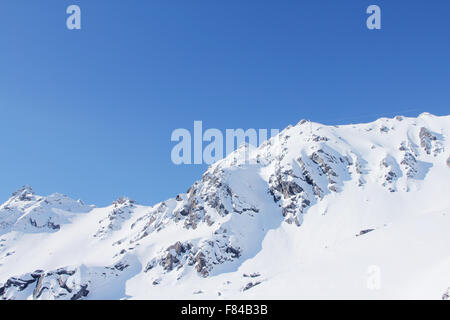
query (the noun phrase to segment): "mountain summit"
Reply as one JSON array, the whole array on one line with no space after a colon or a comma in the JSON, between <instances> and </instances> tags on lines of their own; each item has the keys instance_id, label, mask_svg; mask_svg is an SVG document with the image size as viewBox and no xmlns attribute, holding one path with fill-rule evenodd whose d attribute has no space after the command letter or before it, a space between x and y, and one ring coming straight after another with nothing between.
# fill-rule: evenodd
<instances>
[{"instance_id":1,"label":"mountain summit","mask_svg":"<svg viewBox=\"0 0 450 320\"><path fill-rule=\"evenodd\" d=\"M383 118L371 123L336 126L328 126L303 120L294 126L290 126L258 148L241 148L214 164L184 193L150 208L123 197L106 208L96 208L62 195L37 196L28 185L17 191L0 208L0 299L75 299L248 298L258 299L345 298L447 298L450 281L449 229L450 225L450 163L449 150L450 116L440 117L425 113L416 118L401 117Z\"/></svg>"}]
</instances>

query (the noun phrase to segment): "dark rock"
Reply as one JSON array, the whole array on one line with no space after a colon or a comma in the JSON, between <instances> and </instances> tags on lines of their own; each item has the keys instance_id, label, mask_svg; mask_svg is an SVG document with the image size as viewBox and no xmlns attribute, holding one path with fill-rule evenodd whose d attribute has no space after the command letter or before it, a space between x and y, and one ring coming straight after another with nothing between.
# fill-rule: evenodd
<instances>
[{"instance_id":1,"label":"dark rock","mask_svg":"<svg viewBox=\"0 0 450 320\"><path fill-rule=\"evenodd\" d=\"M375 230L376 229L364 229L366 230L361 230L359 234L355 235L358 236L364 235L366 234Z\"/></svg>"},{"instance_id":2,"label":"dark rock","mask_svg":"<svg viewBox=\"0 0 450 320\"><path fill-rule=\"evenodd\" d=\"M48 289L47 287L41 287L43 286L43 282L45 278L45 274L41 274L40 278L39 279L33 292L33 299L38 299L44 291Z\"/></svg>"},{"instance_id":3,"label":"dark rock","mask_svg":"<svg viewBox=\"0 0 450 320\"><path fill-rule=\"evenodd\" d=\"M161 281L161 279L157 279L153 281L152 284L152 285L156 286L154 285L159 285Z\"/></svg>"},{"instance_id":4,"label":"dark rock","mask_svg":"<svg viewBox=\"0 0 450 320\"><path fill-rule=\"evenodd\" d=\"M122 262L117 263L115 266L114 264L114 268L120 271L122 271L130 266L128 265L130 264L126 264Z\"/></svg>"},{"instance_id":5,"label":"dark rock","mask_svg":"<svg viewBox=\"0 0 450 320\"><path fill-rule=\"evenodd\" d=\"M251 274L243 274L243 277L248 277L253 278L260 277L260 273L253 273Z\"/></svg>"},{"instance_id":6,"label":"dark rock","mask_svg":"<svg viewBox=\"0 0 450 320\"><path fill-rule=\"evenodd\" d=\"M75 274L77 272L74 270L68 270L64 268L59 268L58 270L57 268L56 274L61 275L66 275L71 276Z\"/></svg>"},{"instance_id":7,"label":"dark rock","mask_svg":"<svg viewBox=\"0 0 450 320\"><path fill-rule=\"evenodd\" d=\"M242 290L242 291L246 291L260 284L261 282L259 281L254 283L252 282L247 283L247 284Z\"/></svg>"},{"instance_id":8,"label":"dark rock","mask_svg":"<svg viewBox=\"0 0 450 320\"><path fill-rule=\"evenodd\" d=\"M450 300L450 286L444 294L443 293L442 300Z\"/></svg>"},{"instance_id":9,"label":"dark rock","mask_svg":"<svg viewBox=\"0 0 450 320\"><path fill-rule=\"evenodd\" d=\"M424 127L423 126L420 130L419 134L420 142L421 147L425 150L427 154L431 154L432 142L433 141L437 140L437 139L429 130Z\"/></svg>"},{"instance_id":10,"label":"dark rock","mask_svg":"<svg viewBox=\"0 0 450 320\"><path fill-rule=\"evenodd\" d=\"M84 297L86 297L89 293L89 291L87 289L88 285L81 285L81 289L74 295L71 298L71 300L79 300Z\"/></svg>"},{"instance_id":11,"label":"dark rock","mask_svg":"<svg viewBox=\"0 0 450 320\"><path fill-rule=\"evenodd\" d=\"M209 274L209 273L206 267L206 262L204 254L201 252L199 252L196 256L195 258L196 262L196 268L197 272L201 274L203 277L207 277Z\"/></svg>"},{"instance_id":12,"label":"dark rock","mask_svg":"<svg viewBox=\"0 0 450 320\"><path fill-rule=\"evenodd\" d=\"M36 278L27 279L23 279L17 278L11 277L13 278L8 279L5 286L6 288L13 287L13 286L18 288L19 291L23 291L24 290L31 284L35 282L36 282Z\"/></svg>"},{"instance_id":13,"label":"dark rock","mask_svg":"<svg viewBox=\"0 0 450 320\"><path fill-rule=\"evenodd\" d=\"M230 253L232 254L232 258L239 258L241 254L239 249L236 249L230 246L229 245L226 249L226 253Z\"/></svg>"},{"instance_id":14,"label":"dark rock","mask_svg":"<svg viewBox=\"0 0 450 320\"><path fill-rule=\"evenodd\" d=\"M184 245L180 242L177 242L173 245L169 246L166 250L166 251L175 250L176 254L178 255L186 252L191 249L192 246L188 243Z\"/></svg>"}]
</instances>

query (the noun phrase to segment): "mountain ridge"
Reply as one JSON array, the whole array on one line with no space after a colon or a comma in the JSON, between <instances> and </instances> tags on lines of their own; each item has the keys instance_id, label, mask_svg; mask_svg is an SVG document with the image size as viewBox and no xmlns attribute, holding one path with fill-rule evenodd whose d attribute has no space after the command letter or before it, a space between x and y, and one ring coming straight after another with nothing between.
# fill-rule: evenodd
<instances>
[{"instance_id":1,"label":"mountain ridge","mask_svg":"<svg viewBox=\"0 0 450 320\"><path fill-rule=\"evenodd\" d=\"M445 251L450 223L450 201L442 196L449 191L450 166L449 145L450 116L439 117L425 113L416 118L396 117L392 119L382 118L370 123L335 126L328 126L303 120L294 126L290 126L257 148L245 145L208 168L200 180L194 183L187 192L152 206L142 206L130 199L121 198L104 208L89 206L63 195L37 196L29 186L20 189L0 207L0 284L0 297L4 299L103 299L176 297L183 298L311 298L360 298L423 297L440 299L450 284L450 275L445 271L450 265L450 257ZM373 265L379 266L388 289L371 290L366 286L366 271ZM410 268L410 277L421 280L415 283L401 273ZM402 262L397 252L405 252ZM344 261L356 261L354 266Z\"/></svg>"}]
</instances>

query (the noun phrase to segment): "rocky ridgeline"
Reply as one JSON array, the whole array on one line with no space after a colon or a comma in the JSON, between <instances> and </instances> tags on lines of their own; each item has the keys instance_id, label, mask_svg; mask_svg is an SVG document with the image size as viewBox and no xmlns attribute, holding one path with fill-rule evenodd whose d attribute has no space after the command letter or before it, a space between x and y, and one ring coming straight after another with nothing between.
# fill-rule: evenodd
<instances>
[{"instance_id":1,"label":"rocky ridgeline","mask_svg":"<svg viewBox=\"0 0 450 320\"><path fill-rule=\"evenodd\" d=\"M89 281L82 281L80 278L80 272L79 268L72 269L66 268L61 268L54 271L46 272L39 270L17 277L12 277L2 286L0 286L0 298L4 300L9 299L26 299L31 296L34 300L78 300L89 295Z\"/></svg>"},{"instance_id":2,"label":"rocky ridgeline","mask_svg":"<svg viewBox=\"0 0 450 320\"><path fill-rule=\"evenodd\" d=\"M378 185L380 192L407 192L408 188L399 188L399 183L407 184L425 178L427 171L444 152L445 137L427 127L413 123L399 132L397 126L406 121L402 116L394 119L381 119L373 123L355 126L330 127L303 121L297 125L289 127L278 136L267 141L257 149L244 145L224 159L211 166L200 179L192 185L187 192L151 207L146 208L127 198L118 199L103 218L98 221L99 227L94 237L107 242L110 237L127 226L126 235L112 244L117 250L116 256L121 258L137 248L142 248L153 235L175 228L193 236L177 239L175 234L172 243L159 246L146 261L142 261L142 271L154 279L153 285L161 284L165 275L174 274L178 280L191 270L203 277L209 277L218 266L250 257L251 248L259 246L265 234L258 237L246 236L255 225L262 224L269 218L301 227L304 216L312 206L326 200L327 196L341 193L348 183L363 190L367 184ZM29 187L16 192L10 200L0 207L0 225L3 230L11 230L20 221L26 221L27 227L19 230L34 230L38 232L59 232L59 226L68 221L66 213L90 210L92 208L59 195L44 197L36 196ZM34 298L83 298L92 287L92 283L75 279L79 273L76 269L69 269L73 274L60 274L56 271L50 272L34 272L18 278L11 278L0 290L0 297L17 297L31 285ZM361 137L362 145L355 146L347 142L349 135ZM443 160L450 168L450 156ZM250 187L242 188L247 182Z\"/></svg>"},{"instance_id":3,"label":"rocky ridgeline","mask_svg":"<svg viewBox=\"0 0 450 320\"><path fill-rule=\"evenodd\" d=\"M112 266L100 267L87 267L83 265L72 267L63 267L56 270L49 271L39 270L16 277L9 278L4 284L0 284L0 300L21 300L25 299L42 300L78 300L86 298L91 292L91 288L95 288L100 285L114 288L114 281L123 281L122 277L132 274L139 265L134 258L125 257Z\"/></svg>"},{"instance_id":4,"label":"rocky ridgeline","mask_svg":"<svg viewBox=\"0 0 450 320\"><path fill-rule=\"evenodd\" d=\"M347 168L349 165L349 160L339 154L334 150L324 145L320 145L310 154L304 154L288 163L277 162L275 166L276 170L274 174L269 177L269 192L275 202L280 204L281 209L287 223L294 223L299 227L303 221L302 216L310 206L318 202L327 194L331 192L338 192L342 185L342 181L347 180L349 175ZM313 139L313 141L327 141L324 136L319 139Z\"/></svg>"},{"instance_id":5,"label":"rocky ridgeline","mask_svg":"<svg viewBox=\"0 0 450 320\"><path fill-rule=\"evenodd\" d=\"M136 206L135 205L135 201L125 197L121 197L116 201L114 201L112 205L112 209L107 216L99 221L100 227L93 237L105 238L113 232L113 231L120 230L124 222L131 218L131 214Z\"/></svg>"},{"instance_id":6,"label":"rocky ridgeline","mask_svg":"<svg viewBox=\"0 0 450 320\"><path fill-rule=\"evenodd\" d=\"M444 150L443 145L441 141L437 138L437 134L432 133L430 130L424 127L421 127L419 134L420 142L420 146L425 150L428 155L432 154L436 156Z\"/></svg>"},{"instance_id":7,"label":"rocky ridgeline","mask_svg":"<svg viewBox=\"0 0 450 320\"><path fill-rule=\"evenodd\" d=\"M324 133L308 134L308 122L300 122L297 127L291 127L282 132L277 140L268 141L251 156L249 163L244 162L241 154L233 154L209 168L200 181L196 182L185 194L180 195L170 203L162 203L150 214L144 218L145 221L137 239L147 236L156 230L161 230L167 222L163 222L160 218L164 216L182 224L184 228L195 230L201 223L214 227L217 220L230 214L238 216L244 214L258 215L261 209L256 205L245 203L228 182L229 169L238 167L248 169L256 167L260 170L268 169L271 173L267 181L267 196L280 207L280 213L286 222L301 226L303 217L311 206L321 201L330 193L340 193L346 181L354 180L359 187L363 187L370 178L371 171L379 172L375 178L388 192L397 192L397 182L403 176L409 179L418 178L425 162L418 159L430 156L435 157L444 151L442 139L423 126L414 141L407 135L398 148L399 153L394 155L389 154L380 159L378 169L370 168L369 160L352 151L351 146L346 150L332 148L334 142L342 138L331 135L326 137ZM186 242L177 242L166 248L161 249L158 255L147 264L146 272L160 265L166 273L178 269L180 276L184 267L192 267L203 276L208 276L216 265L237 259L241 256L241 245L231 241L226 229L218 225L210 237ZM299 145L296 153L290 142L297 133L303 137L303 145ZM387 137L395 132L393 126L380 125L379 132ZM394 121L403 122L403 118L397 117Z\"/></svg>"},{"instance_id":8,"label":"rocky ridgeline","mask_svg":"<svg viewBox=\"0 0 450 320\"><path fill-rule=\"evenodd\" d=\"M216 265L235 260L239 258L241 254L239 246L233 246L226 229L216 230L212 236L204 239L195 240L182 243L178 242L160 251L159 254L148 263L144 271L147 272L158 266L162 268L165 272L169 272L176 270L179 274L178 278L181 278L184 273L185 269L191 267L197 271L202 277L207 277Z\"/></svg>"},{"instance_id":9,"label":"rocky ridgeline","mask_svg":"<svg viewBox=\"0 0 450 320\"><path fill-rule=\"evenodd\" d=\"M56 193L46 197L38 196L35 194L32 188L28 186L24 187L13 193L11 197L7 202L0 206L0 234L14 231L34 233L39 232L57 232L63 224L70 223L70 218L74 215L80 213L86 213L92 210L92 206L87 206L80 200L76 201L64 195Z\"/></svg>"},{"instance_id":10,"label":"rocky ridgeline","mask_svg":"<svg viewBox=\"0 0 450 320\"><path fill-rule=\"evenodd\" d=\"M311 206L319 202L330 193L339 193L345 182L354 179L359 187L363 187L371 170L367 167L369 162L349 148L346 152L332 148L332 142L341 139L333 136L326 136L322 133L308 134L309 122L301 121L297 127L290 127L281 133L278 139L269 140L245 163L243 156L249 157L248 151L242 148L225 159L210 167L200 180L192 185L187 192L154 207L146 214L138 218L132 225L129 238L119 241L128 245L138 243L154 232L159 232L172 223L180 224L186 229L196 230L202 223L214 229L210 237L178 242L160 250L158 254L146 264L145 273L159 266L164 273L176 271L182 276L187 268L193 268L202 276L207 277L215 266L238 259L242 253L241 245L231 240L226 228L215 222L228 215L257 214L261 211L257 205L247 203L234 191L227 181L230 169L237 167L245 168L256 167L260 170L267 168L272 173L267 182L267 194L280 208L280 212L286 222L301 226L303 217ZM387 155L379 161L378 182L390 192L395 192L398 179L404 175L409 179L417 178L422 163L419 159L422 149L426 155L436 156L444 151L443 144L431 130L421 127L417 139L418 145L408 137L398 147L400 153L397 157ZM289 144L295 133L303 137L303 145L299 146L298 152L292 152L293 147ZM393 133L395 129L382 125L379 129L380 134L385 135ZM121 208L118 216L123 217L123 212ZM111 215L106 221L114 220ZM125 214L127 220L130 213ZM395 120L402 121L402 117Z\"/></svg>"},{"instance_id":11,"label":"rocky ridgeline","mask_svg":"<svg viewBox=\"0 0 450 320\"><path fill-rule=\"evenodd\" d=\"M165 272L170 272L178 269L182 273L184 267L192 267L201 275L206 277L215 265L234 260L240 257L240 248L233 245L226 229L215 221L232 213L239 215L249 212L256 213L260 210L253 205L247 204L238 197L225 182L224 172L217 167L204 174L202 180L194 184L187 193L157 205L144 215L138 218L131 226L130 235L127 239L123 239L114 245L129 245L138 243L154 232L159 232L171 224L175 223L186 229L195 231L200 225L205 224L213 230L211 236L204 238L199 238L183 242L176 242L166 248L162 248L154 259L148 262L144 271L148 272L158 266Z\"/></svg>"}]
</instances>

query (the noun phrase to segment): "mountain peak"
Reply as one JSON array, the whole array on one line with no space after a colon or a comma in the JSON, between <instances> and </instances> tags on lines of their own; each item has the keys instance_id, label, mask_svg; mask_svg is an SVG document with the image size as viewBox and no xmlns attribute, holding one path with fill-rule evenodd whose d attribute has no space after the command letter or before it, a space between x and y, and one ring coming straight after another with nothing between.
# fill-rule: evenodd
<instances>
[{"instance_id":1,"label":"mountain peak","mask_svg":"<svg viewBox=\"0 0 450 320\"><path fill-rule=\"evenodd\" d=\"M128 197L127 197L121 196L123 197L120 197L112 203L113 205L117 207L118 206L129 206L137 203L136 202L136 201Z\"/></svg>"},{"instance_id":2,"label":"mountain peak","mask_svg":"<svg viewBox=\"0 0 450 320\"><path fill-rule=\"evenodd\" d=\"M287 128L257 147L245 144L212 166L184 193L153 206L137 205L129 198L121 197L105 208L95 208L58 194L40 197L28 185L15 192L15 197L0 207L0 283L0 299L72 299L119 299L188 298L201 291L203 298L281 298L354 298L448 298L450 262L448 252L450 220L450 198L443 196L450 192L450 159L449 154L450 116L422 116L423 118L402 117L384 118L368 123L331 126L305 120ZM389 281L383 281L383 290L368 291L371 273L382 268L389 271ZM115 289L106 291L105 284ZM367 280L360 276L368 273Z\"/></svg>"},{"instance_id":3,"label":"mountain peak","mask_svg":"<svg viewBox=\"0 0 450 320\"><path fill-rule=\"evenodd\" d=\"M33 189L30 185L25 185L23 186L14 192L13 191L12 197L18 198L18 199L22 201L26 201L31 199L31 197L35 195L35 193Z\"/></svg>"},{"instance_id":4,"label":"mountain peak","mask_svg":"<svg viewBox=\"0 0 450 320\"><path fill-rule=\"evenodd\" d=\"M420 114L419 117L419 118L430 117L435 117L435 115L431 113L427 112L424 112Z\"/></svg>"}]
</instances>

